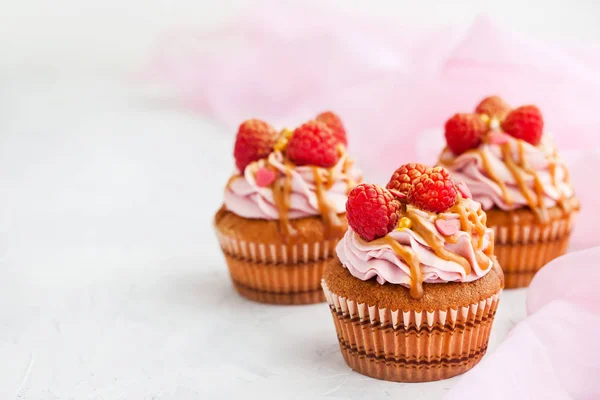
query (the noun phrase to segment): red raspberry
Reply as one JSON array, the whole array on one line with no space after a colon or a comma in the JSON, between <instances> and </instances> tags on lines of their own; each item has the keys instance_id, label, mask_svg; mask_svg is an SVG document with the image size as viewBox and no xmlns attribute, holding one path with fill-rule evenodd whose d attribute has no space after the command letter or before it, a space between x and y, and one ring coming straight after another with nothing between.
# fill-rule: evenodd
<instances>
[{"instance_id":1,"label":"red raspberry","mask_svg":"<svg viewBox=\"0 0 600 400\"><path fill-rule=\"evenodd\" d=\"M535 105L527 105L515 109L510 112L502 123L501 126L506 133L514 137L525 141L533 145L538 145L542 137L544 122L540 111Z\"/></svg>"},{"instance_id":2,"label":"red raspberry","mask_svg":"<svg viewBox=\"0 0 600 400\"><path fill-rule=\"evenodd\" d=\"M239 126L234 147L234 156L238 169L243 173L247 165L254 161L267 157L272 151L277 139L277 131L266 122L256 119L251 119L244 122Z\"/></svg>"},{"instance_id":3,"label":"red raspberry","mask_svg":"<svg viewBox=\"0 0 600 400\"><path fill-rule=\"evenodd\" d=\"M494 117L502 119L507 115L510 110L510 106L501 98L498 96L491 96L482 100L477 106L475 110L476 114L484 114L490 117Z\"/></svg>"},{"instance_id":4,"label":"red raspberry","mask_svg":"<svg viewBox=\"0 0 600 400\"><path fill-rule=\"evenodd\" d=\"M307 122L296 129L289 141L287 149L287 154L290 160L297 165L312 165L327 168L333 167L339 161L340 155L337 148L338 142L329 128L324 123L314 120Z\"/></svg>"},{"instance_id":5,"label":"red raspberry","mask_svg":"<svg viewBox=\"0 0 600 400\"><path fill-rule=\"evenodd\" d=\"M319 114L316 118L316 120L322 122L328 126L331 130L339 142L347 146L347 138L346 131L344 127L340 118L334 113L329 111Z\"/></svg>"},{"instance_id":6,"label":"red raspberry","mask_svg":"<svg viewBox=\"0 0 600 400\"><path fill-rule=\"evenodd\" d=\"M427 168L425 165L418 163L411 163L403 165L396 170L387 185L386 188L395 195L402 194L406 195L415 180L425 172Z\"/></svg>"},{"instance_id":7,"label":"red raspberry","mask_svg":"<svg viewBox=\"0 0 600 400\"><path fill-rule=\"evenodd\" d=\"M397 212L400 206L399 202L394 200L394 196L386 189L374 184L363 184L356 185L349 194L346 206L346 213L348 223L352 229L364 239L370 241L384 236L395 228L397 223L398 217Z\"/></svg>"},{"instance_id":8,"label":"red raspberry","mask_svg":"<svg viewBox=\"0 0 600 400\"><path fill-rule=\"evenodd\" d=\"M446 211L455 204L457 197L457 191L453 182L447 170L442 167L435 167L428 170L418 178L415 181L409 192L408 199L410 203L421 209L438 213Z\"/></svg>"},{"instance_id":9,"label":"red raspberry","mask_svg":"<svg viewBox=\"0 0 600 400\"><path fill-rule=\"evenodd\" d=\"M448 147L457 155L461 154L470 149L478 147L480 145L482 137L487 132L487 126L478 114L456 114L445 123L445 135Z\"/></svg>"}]
</instances>

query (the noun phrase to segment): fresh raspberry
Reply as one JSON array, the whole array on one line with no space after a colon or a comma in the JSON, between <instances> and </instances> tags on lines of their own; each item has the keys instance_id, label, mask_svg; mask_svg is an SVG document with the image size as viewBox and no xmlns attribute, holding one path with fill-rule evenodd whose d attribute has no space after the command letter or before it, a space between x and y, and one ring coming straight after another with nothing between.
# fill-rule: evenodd
<instances>
[{"instance_id":1,"label":"fresh raspberry","mask_svg":"<svg viewBox=\"0 0 600 400\"><path fill-rule=\"evenodd\" d=\"M347 138L346 131L340 118L334 113L329 111L319 114L316 118L317 121L321 121L329 127L339 142L347 146Z\"/></svg>"},{"instance_id":2,"label":"fresh raspberry","mask_svg":"<svg viewBox=\"0 0 600 400\"><path fill-rule=\"evenodd\" d=\"M386 188L395 195L401 194L406 195L415 180L425 172L427 168L425 165L418 163L411 163L403 165L396 170L387 185Z\"/></svg>"},{"instance_id":3,"label":"fresh raspberry","mask_svg":"<svg viewBox=\"0 0 600 400\"><path fill-rule=\"evenodd\" d=\"M455 204L457 197L457 191L455 185L450 176L447 170L442 167L436 167L429 169L418 178L417 178L409 192L408 199L411 204L421 209L437 213L446 211Z\"/></svg>"},{"instance_id":4,"label":"fresh raspberry","mask_svg":"<svg viewBox=\"0 0 600 400\"><path fill-rule=\"evenodd\" d=\"M254 161L267 157L273 150L277 137L277 131L266 122L256 119L252 119L244 122L239 126L234 147L234 156L238 169L243 173L247 165Z\"/></svg>"},{"instance_id":5,"label":"fresh raspberry","mask_svg":"<svg viewBox=\"0 0 600 400\"><path fill-rule=\"evenodd\" d=\"M363 184L356 185L349 194L346 206L346 214L348 223L352 229L364 239L370 241L384 236L395 228L397 223L398 217L397 212L400 206L399 202L394 200L394 196L386 189L374 184Z\"/></svg>"},{"instance_id":6,"label":"fresh raspberry","mask_svg":"<svg viewBox=\"0 0 600 400\"><path fill-rule=\"evenodd\" d=\"M477 106L475 110L476 114L484 114L490 117L494 117L502 119L507 115L510 110L510 106L501 98L498 96L491 96L482 100Z\"/></svg>"},{"instance_id":7,"label":"fresh raspberry","mask_svg":"<svg viewBox=\"0 0 600 400\"><path fill-rule=\"evenodd\" d=\"M478 114L456 114L445 123L445 135L448 147L457 155L461 154L470 149L478 147L481 143L482 137L487 131L487 126Z\"/></svg>"},{"instance_id":8,"label":"fresh raspberry","mask_svg":"<svg viewBox=\"0 0 600 400\"><path fill-rule=\"evenodd\" d=\"M312 165L327 168L333 167L339 161L340 155L337 148L338 142L329 128L324 123L314 120L307 122L296 129L289 141L287 149L287 154L290 160L297 165Z\"/></svg>"},{"instance_id":9,"label":"fresh raspberry","mask_svg":"<svg viewBox=\"0 0 600 400\"><path fill-rule=\"evenodd\" d=\"M501 126L504 131L515 138L523 140L533 145L539 145L543 132L544 121L540 111L535 105L527 105L515 109L510 112L502 123Z\"/></svg>"}]
</instances>

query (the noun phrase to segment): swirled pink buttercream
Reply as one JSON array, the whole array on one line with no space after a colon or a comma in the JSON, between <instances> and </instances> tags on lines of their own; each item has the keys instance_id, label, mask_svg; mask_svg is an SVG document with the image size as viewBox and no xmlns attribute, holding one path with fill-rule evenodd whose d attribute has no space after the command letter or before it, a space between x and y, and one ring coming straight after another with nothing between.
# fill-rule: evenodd
<instances>
[{"instance_id":1,"label":"swirled pink buttercream","mask_svg":"<svg viewBox=\"0 0 600 400\"><path fill-rule=\"evenodd\" d=\"M457 262L445 259L437 255L431 246L420 234L409 228L397 229L386 235L405 249L415 253L420 266L423 282L430 283L459 282L470 282L485 276L493 266L493 260L482 252L494 243L493 231L486 227L480 252L486 262L482 267L477 261L476 250L472 242L477 242L478 237L474 237L461 226L458 231L453 237L453 243L449 242L437 229L435 225L436 218L451 219L460 219L458 214L449 212L439 215L420 210L408 204L407 211L414 223L418 223L439 238L444 244L446 250L466 259L472 270L467 274L465 268ZM339 259L354 277L363 280L368 280L375 277L378 283L383 284L387 282L394 284L399 284L409 288L413 285L410 264L388 244L384 241L376 240L368 243L361 238L350 228L338 244L336 250ZM475 212L480 217L484 219L480 204L470 199L459 199L465 207Z\"/></svg>"},{"instance_id":2,"label":"swirled pink buttercream","mask_svg":"<svg viewBox=\"0 0 600 400\"><path fill-rule=\"evenodd\" d=\"M503 210L512 210L530 205L506 163L501 146L510 146L512 158L520 164L527 165L538 177L543 189L542 202L545 208L556 206L559 200L571 198L574 194L572 186L567 181L568 174L566 168L557 156L555 147L549 136L545 135L538 147L499 132L495 132L496 137L501 138L500 143L483 143L478 148L456 156L448 149L444 150L440 156L440 163L449 170L455 182L464 181L470 189L474 199L480 202L485 210L496 206ZM525 171L519 166L526 188L535 196L535 185L534 174ZM504 183L506 190L505 194L495 178ZM484 157L487 161L489 172L484 166Z\"/></svg>"},{"instance_id":3,"label":"swirled pink buttercream","mask_svg":"<svg viewBox=\"0 0 600 400\"><path fill-rule=\"evenodd\" d=\"M230 211L244 218L277 220L281 217L275 200L271 186L263 187L259 186L256 181L255 171L262 167L272 167L276 172L276 178L283 182L286 178L286 166L281 152L275 150L268 158L257 161L246 167L243 175L232 179L225 191L224 200L225 207ZM289 199L288 218L293 219L321 215L316 190L316 184L313 166L295 166L288 169L291 176L291 193ZM344 153L336 165L329 170L317 168L322 177L330 176L335 181L325 191L325 197L332 211L339 213L345 212L345 202L352 183L360 180L362 174L357 169L351 166L346 170L348 160Z\"/></svg>"}]
</instances>

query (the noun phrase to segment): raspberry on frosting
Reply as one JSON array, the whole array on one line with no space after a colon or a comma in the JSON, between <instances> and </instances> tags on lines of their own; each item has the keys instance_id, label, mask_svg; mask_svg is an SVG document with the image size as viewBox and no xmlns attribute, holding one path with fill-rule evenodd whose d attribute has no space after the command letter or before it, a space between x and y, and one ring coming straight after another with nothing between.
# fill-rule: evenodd
<instances>
[{"instance_id":1,"label":"raspberry on frosting","mask_svg":"<svg viewBox=\"0 0 600 400\"><path fill-rule=\"evenodd\" d=\"M484 114L491 118L503 119L510 110L510 106L501 98L498 96L491 96L482 100L477 106L475 110L476 114Z\"/></svg>"},{"instance_id":2,"label":"raspberry on frosting","mask_svg":"<svg viewBox=\"0 0 600 400\"><path fill-rule=\"evenodd\" d=\"M358 184L349 194L346 206L346 214L349 225L359 236L368 241L370 241L385 236L395 228L398 220L398 212L400 204L388 190L375 184Z\"/></svg>"},{"instance_id":3,"label":"raspberry on frosting","mask_svg":"<svg viewBox=\"0 0 600 400\"><path fill-rule=\"evenodd\" d=\"M398 197L405 197L415 180L425 172L427 168L425 165L418 163L409 163L403 165L396 170L392 176L386 187L391 192Z\"/></svg>"},{"instance_id":4,"label":"raspberry on frosting","mask_svg":"<svg viewBox=\"0 0 600 400\"><path fill-rule=\"evenodd\" d=\"M296 129L289 140L287 147L287 155L290 160L297 165L312 165L325 168L333 167L340 160L340 154L338 150L338 141L328 126L322 122L314 120L305 123Z\"/></svg>"},{"instance_id":5,"label":"raspberry on frosting","mask_svg":"<svg viewBox=\"0 0 600 400\"><path fill-rule=\"evenodd\" d=\"M527 105L516 108L509 113L501 125L502 129L508 134L514 137L525 141L533 145L537 145L540 143L543 132L544 121L540 111L535 105Z\"/></svg>"},{"instance_id":6,"label":"raspberry on frosting","mask_svg":"<svg viewBox=\"0 0 600 400\"><path fill-rule=\"evenodd\" d=\"M476 148L481 144L483 135L488 131L487 125L478 114L461 114L459 113L450 118L445 125L445 136L448 146L453 153L459 155L470 149Z\"/></svg>"},{"instance_id":7,"label":"raspberry on frosting","mask_svg":"<svg viewBox=\"0 0 600 400\"><path fill-rule=\"evenodd\" d=\"M277 132L272 126L265 122L257 119L251 119L244 122L239 126L234 147L234 156L237 168L243 173L247 165L254 161L267 157L272 151L277 139Z\"/></svg>"},{"instance_id":8,"label":"raspberry on frosting","mask_svg":"<svg viewBox=\"0 0 600 400\"><path fill-rule=\"evenodd\" d=\"M457 199L457 190L447 170L442 167L435 167L428 170L416 179L408 194L409 203L421 209L437 213L444 212L454 205Z\"/></svg>"},{"instance_id":9,"label":"raspberry on frosting","mask_svg":"<svg viewBox=\"0 0 600 400\"><path fill-rule=\"evenodd\" d=\"M340 118L334 112L329 111L319 114L316 118L316 120L322 122L330 128L333 134L339 142L346 146L347 146L347 137L345 128Z\"/></svg>"}]
</instances>

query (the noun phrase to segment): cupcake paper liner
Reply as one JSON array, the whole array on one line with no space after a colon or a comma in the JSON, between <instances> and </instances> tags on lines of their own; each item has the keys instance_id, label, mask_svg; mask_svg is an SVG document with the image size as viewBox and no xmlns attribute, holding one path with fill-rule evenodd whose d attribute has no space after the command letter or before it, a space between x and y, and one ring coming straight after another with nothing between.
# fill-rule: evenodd
<instances>
[{"instance_id":1,"label":"cupcake paper liner","mask_svg":"<svg viewBox=\"0 0 600 400\"><path fill-rule=\"evenodd\" d=\"M342 354L347 364L355 371L374 378L392 381L407 382L421 382L445 379L465 372L477 364L486 351L491 328L496 311L501 290L489 297L478 302L455 309L424 311L395 311L365 304L359 304L354 300L341 297L330 291L323 279L322 286L333 317Z\"/></svg>"},{"instance_id":2,"label":"cupcake paper liner","mask_svg":"<svg viewBox=\"0 0 600 400\"><path fill-rule=\"evenodd\" d=\"M255 301L274 304L308 304L322 302L325 298L320 284L326 263L334 256L337 240L329 240L309 243L279 244L249 242L225 235L217 230L217 236L226 259L234 286L241 295Z\"/></svg>"},{"instance_id":3,"label":"cupcake paper liner","mask_svg":"<svg viewBox=\"0 0 600 400\"><path fill-rule=\"evenodd\" d=\"M505 274L505 288L518 288L528 286L536 272L551 260L564 254L568 249L570 234L574 224L575 216L573 213L545 224L528 224L522 225L517 222L510 226L489 226L495 231L495 254Z\"/></svg>"}]
</instances>

